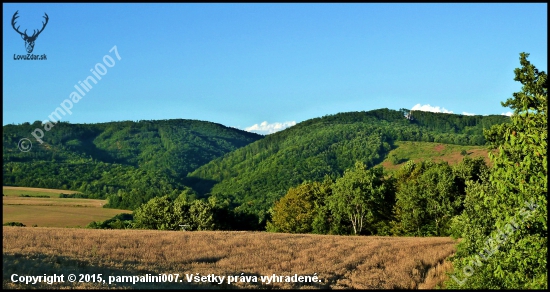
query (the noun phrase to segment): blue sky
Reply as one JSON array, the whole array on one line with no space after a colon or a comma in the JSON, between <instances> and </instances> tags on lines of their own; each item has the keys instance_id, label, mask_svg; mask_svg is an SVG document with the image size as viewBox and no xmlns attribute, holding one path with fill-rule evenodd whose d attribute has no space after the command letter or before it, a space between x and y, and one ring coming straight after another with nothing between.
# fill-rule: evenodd
<instances>
[{"instance_id":1,"label":"blue sky","mask_svg":"<svg viewBox=\"0 0 550 292\"><path fill-rule=\"evenodd\" d=\"M76 103L64 103L70 111L59 120L75 123L89 123L127 120L192 119L208 121L266 134L312 118L342 112L378 109L420 108L464 114L501 114L510 110L499 105L522 87L514 78L513 69L519 66L519 52L531 53L529 59L538 69L547 71L547 4L374 4L96 4L35 4L3 3L3 124L44 121L66 100L70 100L76 86L94 73L89 70L105 68L101 77ZM13 60L19 55L26 55L24 42L10 23L16 10L19 16L16 25L29 34L42 26L44 12L49 16L48 24L36 40L33 55L47 55L47 60ZM121 59L110 51L115 45Z\"/></svg>"}]
</instances>

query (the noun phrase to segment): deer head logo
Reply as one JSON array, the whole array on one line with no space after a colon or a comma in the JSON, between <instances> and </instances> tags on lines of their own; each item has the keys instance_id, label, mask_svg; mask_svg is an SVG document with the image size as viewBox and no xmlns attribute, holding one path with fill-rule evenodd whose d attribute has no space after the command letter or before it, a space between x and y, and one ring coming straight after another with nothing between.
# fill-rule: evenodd
<instances>
[{"instance_id":1,"label":"deer head logo","mask_svg":"<svg viewBox=\"0 0 550 292\"><path fill-rule=\"evenodd\" d=\"M19 11L16 11L13 16L11 23L14 30L20 34L22 38L25 42L25 46L28 54L32 53L32 52L34 48L35 42L40 33L43 31L47 24L49 19L48 15L45 12L45 16L42 16L45 18L45 22L43 22L43 26L42 29L38 30L34 30L32 35L30 36L27 35L27 30L24 32L19 31L19 25L17 28L15 27L16 23L16 19L20 16L17 15Z\"/></svg>"}]
</instances>

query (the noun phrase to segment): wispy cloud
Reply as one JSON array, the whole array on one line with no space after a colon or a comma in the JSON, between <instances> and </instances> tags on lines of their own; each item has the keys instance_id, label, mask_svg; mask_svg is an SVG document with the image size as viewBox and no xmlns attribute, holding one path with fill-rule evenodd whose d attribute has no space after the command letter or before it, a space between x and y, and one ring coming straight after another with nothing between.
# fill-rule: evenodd
<instances>
[{"instance_id":1,"label":"wispy cloud","mask_svg":"<svg viewBox=\"0 0 550 292\"><path fill-rule=\"evenodd\" d=\"M269 123L265 121L260 124L255 124L249 127L245 128L245 131L258 133L259 134L271 134L285 129L292 126L296 125L296 121L289 121L281 123L277 122L273 123Z\"/></svg>"},{"instance_id":2,"label":"wispy cloud","mask_svg":"<svg viewBox=\"0 0 550 292\"><path fill-rule=\"evenodd\" d=\"M462 112L462 115L472 116L476 115L474 113Z\"/></svg>"},{"instance_id":3,"label":"wispy cloud","mask_svg":"<svg viewBox=\"0 0 550 292\"><path fill-rule=\"evenodd\" d=\"M433 112L440 113L453 113L453 111L450 111L444 108L441 108L438 106L433 107L428 104L425 105L417 104L410 110L423 111Z\"/></svg>"},{"instance_id":4,"label":"wispy cloud","mask_svg":"<svg viewBox=\"0 0 550 292\"><path fill-rule=\"evenodd\" d=\"M502 113L502 115L511 116L513 115L513 113L509 111L505 113Z\"/></svg>"}]
</instances>

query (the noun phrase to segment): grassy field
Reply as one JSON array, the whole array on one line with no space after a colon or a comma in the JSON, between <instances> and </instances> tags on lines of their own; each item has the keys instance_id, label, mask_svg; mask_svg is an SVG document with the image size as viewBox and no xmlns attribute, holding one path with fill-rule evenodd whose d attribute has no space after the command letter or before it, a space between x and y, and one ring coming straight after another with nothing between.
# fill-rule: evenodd
<instances>
[{"instance_id":1,"label":"grassy field","mask_svg":"<svg viewBox=\"0 0 550 292\"><path fill-rule=\"evenodd\" d=\"M18 196L22 194L32 196L42 196L59 197L60 194L69 194L78 193L80 192L67 190L51 189L37 188L21 187L3 186L3 195L8 196Z\"/></svg>"},{"instance_id":2,"label":"grassy field","mask_svg":"<svg viewBox=\"0 0 550 292\"><path fill-rule=\"evenodd\" d=\"M93 221L102 221L113 217L114 215L122 213L131 213L131 211L125 210L102 208L102 206L108 202L105 200L70 198L60 198L57 196L48 198L36 197L18 197L21 193L25 194L29 194L29 190L20 190L7 189L12 193L6 195L6 189L4 189L3 204L3 223L10 222L20 222L28 226L36 225L42 227L83 227ZM53 194L60 190L38 189L33 190L34 195Z\"/></svg>"},{"instance_id":3,"label":"grassy field","mask_svg":"<svg viewBox=\"0 0 550 292\"><path fill-rule=\"evenodd\" d=\"M452 267L444 260L454 253L456 242L450 238L432 237L428 238L361 236L344 236L250 232L199 231L195 232L139 230L92 230L59 228L3 227L3 288L148 288L270 288L397 289L433 288L445 278L445 271ZM67 283L28 285L10 282L13 273L20 275L42 275L101 274L106 283ZM179 283L108 283L109 276L139 276L147 274L155 275L179 273ZM304 283L286 282L262 283L262 276L274 275L281 276L318 276L319 282ZM188 283L186 273L203 276L212 274L225 277L223 284L211 283ZM243 282L227 283L228 276L242 276L252 277Z\"/></svg>"},{"instance_id":4,"label":"grassy field","mask_svg":"<svg viewBox=\"0 0 550 292\"><path fill-rule=\"evenodd\" d=\"M417 162L430 159L435 162L439 162L446 161L451 165L459 163L465 157L460 154L463 149L468 153L467 156L471 158L483 157L486 163L490 165L490 161L488 157L489 150L484 146L466 146L449 144L445 144L429 142L421 142L399 141L394 144L398 147L392 150L391 150L388 156L393 154L402 162L395 165L386 158L381 164L385 169L392 171L401 167L406 161L411 160Z\"/></svg>"}]
</instances>

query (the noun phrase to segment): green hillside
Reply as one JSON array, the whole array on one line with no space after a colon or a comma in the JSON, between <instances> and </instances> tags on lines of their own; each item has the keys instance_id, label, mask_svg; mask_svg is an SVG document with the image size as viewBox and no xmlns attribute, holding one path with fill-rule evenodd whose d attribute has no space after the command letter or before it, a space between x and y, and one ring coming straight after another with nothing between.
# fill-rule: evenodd
<instances>
[{"instance_id":1,"label":"green hillside","mask_svg":"<svg viewBox=\"0 0 550 292\"><path fill-rule=\"evenodd\" d=\"M385 170L392 172L398 169L408 161L420 162L426 160L431 160L435 162L447 162L451 165L457 164L466 156L473 158L482 157L486 164L491 165L488 155L489 151L487 146L475 146L437 143L431 142L403 141L396 141L394 144L395 148L390 151L382 163L378 164L384 167Z\"/></svg>"},{"instance_id":2,"label":"green hillside","mask_svg":"<svg viewBox=\"0 0 550 292\"><path fill-rule=\"evenodd\" d=\"M44 129L41 122L3 126L3 184L10 186L53 188L79 191L92 198L109 199L108 207L134 209L154 197L168 195L175 198L190 186L202 196L213 194L228 197L234 205L242 205L242 209L262 214L291 187L308 180L320 181L327 175L333 178L340 176L358 160L371 167L387 160L389 151L399 151L397 141L416 141L473 146L484 145L483 129L510 120L504 116L469 116L379 109L374 111L342 113L308 120L286 130L267 136L263 136L209 122L190 120L129 121L92 124L74 124L59 122L49 131L44 131L43 144L36 143L30 134L37 129ZM27 137L34 141L32 150L24 153L18 149L19 139Z\"/></svg>"},{"instance_id":3,"label":"green hillside","mask_svg":"<svg viewBox=\"0 0 550 292\"><path fill-rule=\"evenodd\" d=\"M242 204L242 208L258 213L264 212L291 187L295 186L307 180L320 181L327 175L333 178L340 176L358 160L369 167L382 163L392 149L397 148L396 141L419 141L482 147L486 142L483 136L483 129L487 129L492 125L508 122L509 118L505 116L468 116L422 112L414 112L380 109L366 112L342 113L309 120L255 142L212 161L189 174L188 183L202 194L208 193L230 197L232 201ZM409 118L404 117L409 113Z\"/></svg>"},{"instance_id":4,"label":"green hillside","mask_svg":"<svg viewBox=\"0 0 550 292\"><path fill-rule=\"evenodd\" d=\"M73 124L62 122L58 123L49 131L44 131L43 144L38 143L30 134L37 128L43 129L41 122L19 124L3 126L3 185L48 188L54 188L80 191L93 197L102 199L111 196L110 207L125 208L134 208L154 196L181 192L185 187L181 180L188 173L215 158L262 138L263 136L209 122L181 119L177 120L143 121L135 122L130 121L93 124ZM25 137L29 137L34 144L29 152L23 152L18 149L18 141Z\"/></svg>"}]
</instances>

